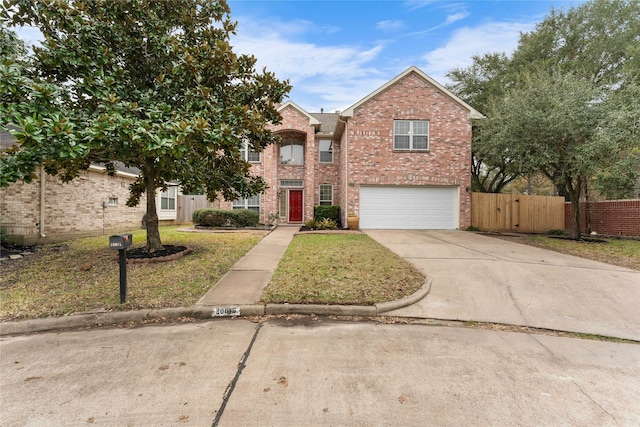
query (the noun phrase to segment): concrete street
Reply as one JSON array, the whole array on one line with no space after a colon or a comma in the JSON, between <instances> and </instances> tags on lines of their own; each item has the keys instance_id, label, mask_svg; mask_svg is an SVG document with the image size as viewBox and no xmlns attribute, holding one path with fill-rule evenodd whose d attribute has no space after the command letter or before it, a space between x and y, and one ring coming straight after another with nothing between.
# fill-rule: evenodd
<instances>
[{"instance_id":1,"label":"concrete street","mask_svg":"<svg viewBox=\"0 0 640 427\"><path fill-rule=\"evenodd\" d=\"M565 425L632 426L640 424L640 345L527 334L423 325L356 323L306 318L297 320L271 319L261 326L246 320L217 320L182 324L87 330L5 337L0 342L1 426L147 425L244 426L382 426L395 425L408 426Z\"/></svg>"}]
</instances>

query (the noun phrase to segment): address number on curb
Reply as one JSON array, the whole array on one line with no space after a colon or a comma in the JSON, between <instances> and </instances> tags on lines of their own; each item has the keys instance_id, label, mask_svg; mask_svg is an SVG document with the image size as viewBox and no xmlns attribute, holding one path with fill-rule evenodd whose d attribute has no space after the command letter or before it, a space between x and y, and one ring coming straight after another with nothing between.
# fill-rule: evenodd
<instances>
[{"instance_id":1,"label":"address number on curb","mask_svg":"<svg viewBox=\"0 0 640 427\"><path fill-rule=\"evenodd\" d=\"M215 317L238 316L240 316L240 308L238 307L215 307L212 311L212 316Z\"/></svg>"}]
</instances>

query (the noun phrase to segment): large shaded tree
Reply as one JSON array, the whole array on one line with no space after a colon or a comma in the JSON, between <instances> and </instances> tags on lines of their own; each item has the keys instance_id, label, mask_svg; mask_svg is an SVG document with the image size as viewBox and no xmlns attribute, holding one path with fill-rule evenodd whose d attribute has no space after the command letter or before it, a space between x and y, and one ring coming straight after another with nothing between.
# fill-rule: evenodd
<instances>
[{"instance_id":1,"label":"large shaded tree","mask_svg":"<svg viewBox=\"0 0 640 427\"><path fill-rule=\"evenodd\" d=\"M481 56L474 56L472 65L466 68L457 68L451 71L447 75L451 82L448 88L466 102L483 112L487 111L491 102L503 96L509 87L513 86L514 74L511 70L511 59L505 53L492 53ZM502 149L490 143L489 139L481 136L481 129L476 125L484 119L475 119L473 125L472 158L471 170L472 188L474 192L500 193L510 183L520 177L523 172L523 167L517 160L507 157Z\"/></svg>"},{"instance_id":2,"label":"large shaded tree","mask_svg":"<svg viewBox=\"0 0 640 427\"><path fill-rule=\"evenodd\" d=\"M2 126L15 125L20 148L2 157L2 184L30 177L37 164L44 164L48 173L57 174L65 181L71 180L93 163L104 163L110 173L114 173L114 161L140 169L140 176L130 188L129 206L137 205L146 192L147 251L162 250L154 193L172 181L178 183L188 192L205 192L211 200L221 193L227 199L251 196L264 190L263 179L251 175L249 165L239 156L242 145L247 142L257 151L278 140L266 127L281 120L276 106L290 90L289 85L265 70L257 73L253 56L235 54L230 44L230 35L235 33L236 25L225 0L105 0L79 1L9 0L0 17L13 25L35 25L41 30L45 38L26 63L4 63L2 93Z\"/></svg>"},{"instance_id":3,"label":"large shaded tree","mask_svg":"<svg viewBox=\"0 0 640 427\"><path fill-rule=\"evenodd\" d=\"M508 91L505 96L491 106L487 114L488 118L479 124L486 142L502 149L509 158L515 159L533 169L540 171L568 196L573 208L573 222L572 237L577 238L580 234L580 214L579 201L587 178L595 174L599 169L607 166L616 147L610 140L603 141L596 137L599 125L604 116L600 90L593 85L571 75L549 76L545 71L529 75L528 83Z\"/></svg>"},{"instance_id":4,"label":"large shaded tree","mask_svg":"<svg viewBox=\"0 0 640 427\"><path fill-rule=\"evenodd\" d=\"M637 104L634 90L637 81L638 47L640 43L640 3L636 0L594 0L567 10L554 10L529 33L523 34L514 53L501 62L489 61L491 56L475 58L472 66L451 74L453 90L486 114L487 119L476 121L478 131L474 136L474 152L493 154L475 157L481 160L484 174L505 175L507 163L515 173L542 172L552 180L561 194L572 202L574 217L573 236L580 235L579 200L588 182L596 175L613 177L617 186L633 185L637 170L633 157L637 150ZM482 106L474 105L474 98L488 105Z\"/></svg>"}]
</instances>

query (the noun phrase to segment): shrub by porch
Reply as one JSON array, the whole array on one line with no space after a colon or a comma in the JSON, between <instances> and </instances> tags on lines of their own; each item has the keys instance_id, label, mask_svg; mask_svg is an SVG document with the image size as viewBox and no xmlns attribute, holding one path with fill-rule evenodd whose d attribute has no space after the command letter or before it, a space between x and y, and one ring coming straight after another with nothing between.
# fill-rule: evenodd
<instances>
[{"instance_id":1,"label":"shrub by porch","mask_svg":"<svg viewBox=\"0 0 640 427\"><path fill-rule=\"evenodd\" d=\"M259 224L259 213L248 209L227 210L217 209L210 209L199 209L195 210L192 216L192 220L195 226L218 227L233 227L237 228L250 227L257 227Z\"/></svg>"}]
</instances>

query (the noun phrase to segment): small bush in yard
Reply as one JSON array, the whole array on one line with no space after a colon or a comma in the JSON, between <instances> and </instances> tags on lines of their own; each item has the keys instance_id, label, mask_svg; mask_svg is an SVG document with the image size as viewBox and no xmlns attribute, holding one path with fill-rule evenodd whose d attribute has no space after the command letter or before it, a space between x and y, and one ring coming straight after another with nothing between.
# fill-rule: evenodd
<instances>
[{"instance_id":1,"label":"small bush in yard","mask_svg":"<svg viewBox=\"0 0 640 427\"><path fill-rule=\"evenodd\" d=\"M336 221L333 220L328 218L325 218L317 222L317 228L320 229L336 229L337 225Z\"/></svg>"},{"instance_id":2,"label":"small bush in yard","mask_svg":"<svg viewBox=\"0 0 640 427\"><path fill-rule=\"evenodd\" d=\"M337 227L340 223L340 207L335 205L319 205L314 207L314 218L316 221L320 221L326 218L334 221Z\"/></svg>"},{"instance_id":3,"label":"small bush in yard","mask_svg":"<svg viewBox=\"0 0 640 427\"><path fill-rule=\"evenodd\" d=\"M230 216L228 211L216 209L202 209L202 212L199 213L199 217L197 222L193 221L198 225L201 225L213 227L221 227L229 225L229 220Z\"/></svg>"},{"instance_id":4,"label":"small bush in yard","mask_svg":"<svg viewBox=\"0 0 640 427\"><path fill-rule=\"evenodd\" d=\"M246 227L254 227L258 226L259 220L259 214L254 211L246 209L232 210L210 209L199 209L194 211L192 218L194 224L202 226L215 227L237 227L241 228Z\"/></svg>"},{"instance_id":5,"label":"small bush in yard","mask_svg":"<svg viewBox=\"0 0 640 427\"><path fill-rule=\"evenodd\" d=\"M236 225L239 227L257 227L259 223L259 213L252 210L246 209L234 210Z\"/></svg>"},{"instance_id":6,"label":"small bush in yard","mask_svg":"<svg viewBox=\"0 0 640 427\"><path fill-rule=\"evenodd\" d=\"M313 229L317 228L317 223L315 219L312 219L305 222L305 226L311 229Z\"/></svg>"}]
</instances>

